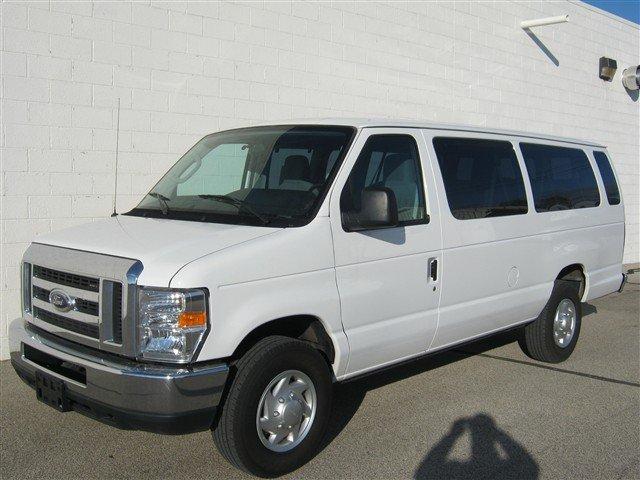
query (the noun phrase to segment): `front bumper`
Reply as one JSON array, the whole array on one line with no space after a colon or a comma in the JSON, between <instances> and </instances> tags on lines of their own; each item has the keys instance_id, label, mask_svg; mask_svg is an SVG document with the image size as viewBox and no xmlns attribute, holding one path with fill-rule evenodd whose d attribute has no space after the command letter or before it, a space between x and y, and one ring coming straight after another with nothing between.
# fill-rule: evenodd
<instances>
[{"instance_id":1,"label":"front bumper","mask_svg":"<svg viewBox=\"0 0 640 480\"><path fill-rule=\"evenodd\" d=\"M11 362L18 375L32 388L36 388L36 372L43 373L63 382L68 409L77 411L118 428L144 430L162 433L184 433L208 429L213 421L229 372L228 365L220 363L216 364L184 366L171 366L141 363L112 354L81 346L52 335L17 319L11 323L9 331Z\"/></svg>"}]
</instances>

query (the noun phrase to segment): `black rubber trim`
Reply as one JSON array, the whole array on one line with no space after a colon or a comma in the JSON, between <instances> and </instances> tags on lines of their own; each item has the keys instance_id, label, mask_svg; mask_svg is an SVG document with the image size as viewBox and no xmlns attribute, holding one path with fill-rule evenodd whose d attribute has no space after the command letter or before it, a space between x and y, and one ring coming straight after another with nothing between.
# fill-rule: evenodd
<instances>
[{"instance_id":1,"label":"black rubber trim","mask_svg":"<svg viewBox=\"0 0 640 480\"><path fill-rule=\"evenodd\" d=\"M85 367L60 359L37 349L27 344L23 344L23 354L24 358L49 371L53 372L82 384L86 386L86 371Z\"/></svg>"},{"instance_id":2,"label":"black rubber trim","mask_svg":"<svg viewBox=\"0 0 640 480\"><path fill-rule=\"evenodd\" d=\"M172 415L137 412L133 410L118 409L87 398L75 392L68 391L67 396L72 410L108 425L125 430L141 430L156 433L174 435L191 433L209 430L216 414L217 407ZM18 376L29 386L35 390L35 376L31 374L12 359L11 363Z\"/></svg>"}]
</instances>

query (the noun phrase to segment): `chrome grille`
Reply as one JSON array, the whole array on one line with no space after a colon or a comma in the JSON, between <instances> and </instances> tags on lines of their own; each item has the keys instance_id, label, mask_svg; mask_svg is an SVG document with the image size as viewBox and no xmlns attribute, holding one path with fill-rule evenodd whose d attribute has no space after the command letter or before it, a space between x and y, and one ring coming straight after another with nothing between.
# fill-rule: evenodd
<instances>
[{"instance_id":1,"label":"chrome grille","mask_svg":"<svg viewBox=\"0 0 640 480\"><path fill-rule=\"evenodd\" d=\"M96 339L100 339L100 279L76 274L55 269L43 267L39 265L32 265L32 292L31 302L33 306L33 317L47 323L68 331ZM60 293L70 300L70 305L66 308L62 309L51 302L51 291Z\"/></svg>"},{"instance_id":2,"label":"chrome grille","mask_svg":"<svg viewBox=\"0 0 640 480\"><path fill-rule=\"evenodd\" d=\"M112 327L113 333L113 341L116 343L122 343L122 302L122 283L114 283L113 287L112 302L112 315L113 323Z\"/></svg>"},{"instance_id":3,"label":"chrome grille","mask_svg":"<svg viewBox=\"0 0 640 480\"><path fill-rule=\"evenodd\" d=\"M23 257L24 313L26 320L53 334L85 345L128 356L135 355L135 321L129 308L135 301L137 278L142 269L141 263L136 260L40 244L32 244Z\"/></svg>"},{"instance_id":4,"label":"chrome grille","mask_svg":"<svg viewBox=\"0 0 640 480\"><path fill-rule=\"evenodd\" d=\"M99 337L99 328L97 324L91 324L80 321L77 321L42 309L38 307L34 307L33 312L34 317L45 322L72 332L78 333L86 336L98 339Z\"/></svg>"},{"instance_id":5,"label":"chrome grille","mask_svg":"<svg viewBox=\"0 0 640 480\"><path fill-rule=\"evenodd\" d=\"M33 276L45 280L61 285L69 286L80 289L95 292L99 292L99 279L74 274L35 265L33 267Z\"/></svg>"},{"instance_id":6,"label":"chrome grille","mask_svg":"<svg viewBox=\"0 0 640 480\"><path fill-rule=\"evenodd\" d=\"M99 316L99 303L93 301L77 298L75 300L75 309L79 312L94 316ZM43 301L49 302L49 296L51 291L41 287L34 285L33 290L33 297Z\"/></svg>"}]
</instances>

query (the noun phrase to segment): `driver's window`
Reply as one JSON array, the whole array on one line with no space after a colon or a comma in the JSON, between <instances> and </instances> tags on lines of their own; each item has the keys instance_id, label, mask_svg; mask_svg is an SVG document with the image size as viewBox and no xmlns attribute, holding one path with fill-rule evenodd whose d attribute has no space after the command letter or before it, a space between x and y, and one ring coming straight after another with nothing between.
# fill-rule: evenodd
<instances>
[{"instance_id":1,"label":"driver's window","mask_svg":"<svg viewBox=\"0 0 640 480\"><path fill-rule=\"evenodd\" d=\"M213 149L203 157L198 167L194 172L190 172L187 180L177 185L177 196L211 195L224 195L241 189L248 149L245 144L221 144Z\"/></svg>"},{"instance_id":2,"label":"driver's window","mask_svg":"<svg viewBox=\"0 0 640 480\"><path fill-rule=\"evenodd\" d=\"M354 166L341 195L341 211L345 213L358 213L361 208L361 199L363 190L369 187L385 187L390 189L395 195L398 207L400 225L408 225L422 223L427 221L423 183L417 145L414 138L409 135L387 134L389 135L374 135L369 138L363 148Z\"/></svg>"}]
</instances>

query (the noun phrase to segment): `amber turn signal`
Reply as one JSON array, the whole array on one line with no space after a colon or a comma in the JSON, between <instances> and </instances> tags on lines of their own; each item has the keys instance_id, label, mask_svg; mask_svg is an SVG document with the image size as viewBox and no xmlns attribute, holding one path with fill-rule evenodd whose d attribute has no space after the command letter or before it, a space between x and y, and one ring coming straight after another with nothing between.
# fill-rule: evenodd
<instances>
[{"instance_id":1,"label":"amber turn signal","mask_svg":"<svg viewBox=\"0 0 640 480\"><path fill-rule=\"evenodd\" d=\"M185 328L206 326L206 312L183 312L179 314L178 323L179 328Z\"/></svg>"}]
</instances>

